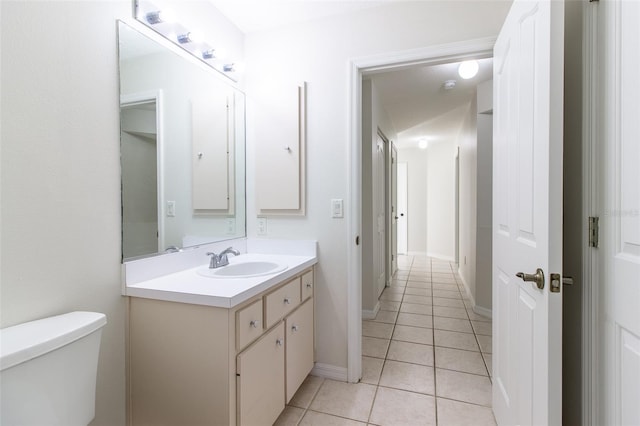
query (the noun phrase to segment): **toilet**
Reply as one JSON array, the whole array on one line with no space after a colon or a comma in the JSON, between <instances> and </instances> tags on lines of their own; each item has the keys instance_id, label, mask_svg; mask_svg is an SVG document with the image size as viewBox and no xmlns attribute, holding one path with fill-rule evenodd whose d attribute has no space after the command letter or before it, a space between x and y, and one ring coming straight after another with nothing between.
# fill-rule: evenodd
<instances>
[{"instance_id":1,"label":"toilet","mask_svg":"<svg viewBox=\"0 0 640 426\"><path fill-rule=\"evenodd\" d=\"M88 312L73 312L29 322L0 330L0 425L46 425L85 426L95 417L95 398L97 366L102 329L106 323L106 316L100 313Z\"/></svg>"}]
</instances>

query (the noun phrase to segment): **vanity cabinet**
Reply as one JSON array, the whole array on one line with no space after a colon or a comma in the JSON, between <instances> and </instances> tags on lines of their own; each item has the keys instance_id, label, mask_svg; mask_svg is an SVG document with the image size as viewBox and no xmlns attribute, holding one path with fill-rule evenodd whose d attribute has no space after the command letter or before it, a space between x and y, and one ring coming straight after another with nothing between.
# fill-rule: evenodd
<instances>
[{"instance_id":1,"label":"vanity cabinet","mask_svg":"<svg viewBox=\"0 0 640 426\"><path fill-rule=\"evenodd\" d=\"M128 298L128 424L133 425L253 425L272 424L290 400L313 367L314 359L314 322L313 267L229 309L217 307L133 297Z\"/></svg>"}]
</instances>

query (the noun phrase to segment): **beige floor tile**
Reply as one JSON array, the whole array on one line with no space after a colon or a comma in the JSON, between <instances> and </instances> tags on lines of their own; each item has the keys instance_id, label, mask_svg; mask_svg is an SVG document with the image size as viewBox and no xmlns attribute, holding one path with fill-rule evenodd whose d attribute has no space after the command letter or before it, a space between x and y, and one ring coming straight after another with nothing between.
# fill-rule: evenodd
<instances>
[{"instance_id":1,"label":"beige floor tile","mask_svg":"<svg viewBox=\"0 0 640 426\"><path fill-rule=\"evenodd\" d=\"M411 326L400 325L396 325L394 331L392 338L393 340L404 341L414 343L426 344L433 345L433 330L430 328L415 327Z\"/></svg>"},{"instance_id":2,"label":"beige floor tile","mask_svg":"<svg viewBox=\"0 0 640 426\"><path fill-rule=\"evenodd\" d=\"M297 426L304 414L305 410L297 407L286 406L274 424L274 426Z\"/></svg>"},{"instance_id":3,"label":"beige floor tile","mask_svg":"<svg viewBox=\"0 0 640 426\"><path fill-rule=\"evenodd\" d=\"M478 343L477 343L475 335L469 333L465 333L443 330L434 330L434 338L435 346L444 347L474 351L479 351Z\"/></svg>"},{"instance_id":4,"label":"beige floor tile","mask_svg":"<svg viewBox=\"0 0 640 426\"><path fill-rule=\"evenodd\" d=\"M294 395L289 403L289 405L305 409L308 408L313 398L324 381L324 378L308 375L298 390Z\"/></svg>"},{"instance_id":5,"label":"beige floor tile","mask_svg":"<svg viewBox=\"0 0 640 426\"><path fill-rule=\"evenodd\" d=\"M461 293L458 291L436 290L432 290L432 296L435 297L457 299L462 299Z\"/></svg>"},{"instance_id":6,"label":"beige floor tile","mask_svg":"<svg viewBox=\"0 0 640 426\"><path fill-rule=\"evenodd\" d=\"M365 423L341 417L331 415L319 412L311 411L307 411L303 419L299 424L301 426L362 426L367 424Z\"/></svg>"},{"instance_id":7,"label":"beige floor tile","mask_svg":"<svg viewBox=\"0 0 640 426\"><path fill-rule=\"evenodd\" d=\"M434 316L463 319L467 320L468 318L466 309L462 308L458 308L438 306L434 306L433 312Z\"/></svg>"},{"instance_id":8,"label":"beige floor tile","mask_svg":"<svg viewBox=\"0 0 640 426\"><path fill-rule=\"evenodd\" d=\"M413 273L408 276L408 281L417 282L423 282L430 283L432 278L428 275L424 274L413 274Z\"/></svg>"},{"instance_id":9,"label":"beige floor tile","mask_svg":"<svg viewBox=\"0 0 640 426\"><path fill-rule=\"evenodd\" d=\"M380 322L392 324L395 323L398 312L390 311L379 310L375 318L370 321L379 322Z\"/></svg>"},{"instance_id":10,"label":"beige floor tile","mask_svg":"<svg viewBox=\"0 0 640 426\"><path fill-rule=\"evenodd\" d=\"M402 287L406 286L407 279L393 279L392 278L390 287Z\"/></svg>"},{"instance_id":11,"label":"beige floor tile","mask_svg":"<svg viewBox=\"0 0 640 426\"><path fill-rule=\"evenodd\" d=\"M431 289L427 288L411 287L406 287L404 293L406 295L415 295L429 297L430 299L431 293ZM432 303L427 303L430 304Z\"/></svg>"},{"instance_id":12,"label":"beige floor tile","mask_svg":"<svg viewBox=\"0 0 640 426\"><path fill-rule=\"evenodd\" d=\"M465 308L463 301L460 299L443 298L439 297L434 297L433 300L433 305L436 306L452 307L457 308Z\"/></svg>"},{"instance_id":13,"label":"beige floor tile","mask_svg":"<svg viewBox=\"0 0 640 426\"><path fill-rule=\"evenodd\" d=\"M362 375L361 382L371 384L377 385L379 381L381 375L384 362L384 359L375 358L363 356L362 359Z\"/></svg>"},{"instance_id":14,"label":"beige floor tile","mask_svg":"<svg viewBox=\"0 0 640 426\"><path fill-rule=\"evenodd\" d=\"M438 426L465 426L469 425L480 426L496 426L496 422L491 408L472 404L440 398L437 399Z\"/></svg>"},{"instance_id":15,"label":"beige floor tile","mask_svg":"<svg viewBox=\"0 0 640 426\"><path fill-rule=\"evenodd\" d=\"M370 321L362 321L362 335L368 337L373 337L386 339L390 339L393 332L394 325L385 323Z\"/></svg>"},{"instance_id":16,"label":"beige floor tile","mask_svg":"<svg viewBox=\"0 0 640 426\"><path fill-rule=\"evenodd\" d=\"M380 300L386 300L399 302L402 301L402 293L397 293L387 292L389 293L384 293L380 296Z\"/></svg>"},{"instance_id":17,"label":"beige floor tile","mask_svg":"<svg viewBox=\"0 0 640 426\"><path fill-rule=\"evenodd\" d=\"M431 305L432 301L432 297L417 295L405 294L403 301L403 302L408 303L422 304L427 305Z\"/></svg>"},{"instance_id":18,"label":"beige floor tile","mask_svg":"<svg viewBox=\"0 0 640 426\"><path fill-rule=\"evenodd\" d=\"M436 425L435 406L435 402L432 396L423 395L405 391L380 387L378 390L371 414L370 423L378 425L395 425L399 426L418 425Z\"/></svg>"},{"instance_id":19,"label":"beige floor tile","mask_svg":"<svg viewBox=\"0 0 640 426\"><path fill-rule=\"evenodd\" d=\"M389 344L390 340L377 338L362 336L362 356L368 356L378 358L385 358Z\"/></svg>"},{"instance_id":20,"label":"beige floor tile","mask_svg":"<svg viewBox=\"0 0 640 426\"><path fill-rule=\"evenodd\" d=\"M433 328L433 320L431 316L415 314L407 313L399 313L397 319L397 324L404 325L429 328Z\"/></svg>"},{"instance_id":21,"label":"beige floor tile","mask_svg":"<svg viewBox=\"0 0 640 426\"><path fill-rule=\"evenodd\" d=\"M480 346L481 351L485 353L490 354L492 353L492 336L478 335L477 334L477 339Z\"/></svg>"},{"instance_id":22,"label":"beige floor tile","mask_svg":"<svg viewBox=\"0 0 640 426\"><path fill-rule=\"evenodd\" d=\"M489 373L490 376L492 376L492 356L493 355L484 353L482 354L485 361L485 364Z\"/></svg>"},{"instance_id":23,"label":"beige floor tile","mask_svg":"<svg viewBox=\"0 0 640 426\"><path fill-rule=\"evenodd\" d=\"M380 305L380 310L383 310L395 312L399 311L400 306L401 302L397 302L385 300L381 300L379 301Z\"/></svg>"},{"instance_id":24,"label":"beige floor tile","mask_svg":"<svg viewBox=\"0 0 640 426\"><path fill-rule=\"evenodd\" d=\"M469 320L441 317L434 317L434 328L436 329L461 332L474 333Z\"/></svg>"},{"instance_id":25,"label":"beige floor tile","mask_svg":"<svg viewBox=\"0 0 640 426\"><path fill-rule=\"evenodd\" d=\"M491 383L488 377L436 368L437 396L486 406L490 407L492 398Z\"/></svg>"},{"instance_id":26,"label":"beige floor tile","mask_svg":"<svg viewBox=\"0 0 640 426\"><path fill-rule=\"evenodd\" d=\"M434 380L433 367L413 364L402 362L387 360L384 365L379 385L398 389L434 395Z\"/></svg>"},{"instance_id":27,"label":"beige floor tile","mask_svg":"<svg viewBox=\"0 0 640 426\"><path fill-rule=\"evenodd\" d=\"M402 279L406 279L406 278L410 273L411 272L407 271L398 270L393 276L393 278Z\"/></svg>"},{"instance_id":28,"label":"beige floor tile","mask_svg":"<svg viewBox=\"0 0 640 426\"><path fill-rule=\"evenodd\" d=\"M482 356L480 352L476 352L450 348L440 347L435 347L435 363L436 367L468 373L482 375L488 375Z\"/></svg>"},{"instance_id":29,"label":"beige floor tile","mask_svg":"<svg viewBox=\"0 0 640 426\"><path fill-rule=\"evenodd\" d=\"M385 287L382 294L394 293L398 293L403 294L404 292L404 286L388 286L390 287Z\"/></svg>"},{"instance_id":30,"label":"beige floor tile","mask_svg":"<svg viewBox=\"0 0 640 426\"><path fill-rule=\"evenodd\" d=\"M443 282L436 282L435 279L432 283L432 289L436 290L453 291L460 291L458 285L454 282L447 283Z\"/></svg>"},{"instance_id":31,"label":"beige floor tile","mask_svg":"<svg viewBox=\"0 0 640 426\"><path fill-rule=\"evenodd\" d=\"M491 336L492 334L492 323L476 321L471 321L472 323L473 328L476 334L481 335Z\"/></svg>"},{"instance_id":32,"label":"beige floor tile","mask_svg":"<svg viewBox=\"0 0 640 426\"><path fill-rule=\"evenodd\" d=\"M319 390L310 407L311 410L355 420L366 422L368 418L375 394L376 386L362 383L352 384L326 379ZM329 423L304 423L304 418L302 424L331 424Z\"/></svg>"},{"instance_id":33,"label":"beige floor tile","mask_svg":"<svg viewBox=\"0 0 640 426\"><path fill-rule=\"evenodd\" d=\"M432 366L434 365L434 350L433 346L422 344L392 340L388 350L387 359L417 364Z\"/></svg>"},{"instance_id":34,"label":"beige floor tile","mask_svg":"<svg viewBox=\"0 0 640 426\"><path fill-rule=\"evenodd\" d=\"M410 303L403 302L400 308L400 312L404 312L411 313L426 315L432 315L433 313L431 305L422 304Z\"/></svg>"},{"instance_id":35,"label":"beige floor tile","mask_svg":"<svg viewBox=\"0 0 640 426\"><path fill-rule=\"evenodd\" d=\"M407 281L406 286L407 288L411 287L412 288L421 288L431 290L431 283L427 281Z\"/></svg>"}]
</instances>

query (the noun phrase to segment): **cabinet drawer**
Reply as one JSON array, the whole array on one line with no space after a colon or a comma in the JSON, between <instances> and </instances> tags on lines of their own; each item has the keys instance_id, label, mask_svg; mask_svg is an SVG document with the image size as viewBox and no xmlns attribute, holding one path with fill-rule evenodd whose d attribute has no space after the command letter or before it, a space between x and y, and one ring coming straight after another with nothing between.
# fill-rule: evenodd
<instances>
[{"instance_id":1,"label":"cabinet drawer","mask_svg":"<svg viewBox=\"0 0 640 426\"><path fill-rule=\"evenodd\" d=\"M265 308L266 328L270 327L297 307L300 303L301 297L300 293L301 279L298 277L271 293L265 297Z\"/></svg>"},{"instance_id":2,"label":"cabinet drawer","mask_svg":"<svg viewBox=\"0 0 640 426\"><path fill-rule=\"evenodd\" d=\"M313 288L314 284L313 269L303 275L302 278L301 290L302 298L302 302L308 298L313 296Z\"/></svg>"},{"instance_id":3,"label":"cabinet drawer","mask_svg":"<svg viewBox=\"0 0 640 426\"><path fill-rule=\"evenodd\" d=\"M286 326L286 402L288 403L312 369L314 364L314 320L313 299L310 299L305 302L294 312L287 317L285 322Z\"/></svg>"},{"instance_id":4,"label":"cabinet drawer","mask_svg":"<svg viewBox=\"0 0 640 426\"><path fill-rule=\"evenodd\" d=\"M248 426L257 425L270 425L274 423L285 406L285 385L284 381L285 367L285 346L284 341L285 337L284 322L264 334L260 339L237 356L237 383L238 425Z\"/></svg>"},{"instance_id":5,"label":"cabinet drawer","mask_svg":"<svg viewBox=\"0 0 640 426\"><path fill-rule=\"evenodd\" d=\"M263 309L262 298L249 305L236 313L237 350L240 350L259 337L263 331Z\"/></svg>"}]
</instances>

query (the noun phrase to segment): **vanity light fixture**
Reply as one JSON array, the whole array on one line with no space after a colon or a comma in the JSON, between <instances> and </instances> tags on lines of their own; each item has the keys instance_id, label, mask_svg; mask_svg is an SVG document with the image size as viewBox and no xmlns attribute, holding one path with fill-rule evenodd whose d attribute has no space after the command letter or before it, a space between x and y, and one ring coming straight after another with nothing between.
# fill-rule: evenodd
<instances>
[{"instance_id":1,"label":"vanity light fixture","mask_svg":"<svg viewBox=\"0 0 640 426\"><path fill-rule=\"evenodd\" d=\"M174 21L172 16L165 11L160 10L150 2L146 0L135 0L135 16L137 20L163 37L182 49L187 53L194 56L210 67L221 73L234 81L238 81L239 74L243 72L239 62L224 62L218 59L226 57L221 48L214 49L207 43L202 40L196 32L191 31L183 25Z\"/></svg>"},{"instance_id":2,"label":"vanity light fixture","mask_svg":"<svg viewBox=\"0 0 640 426\"><path fill-rule=\"evenodd\" d=\"M460 64L458 69L458 73L462 79L469 79L474 77L477 75L479 68L479 63L475 60L468 60L470 61L465 61Z\"/></svg>"},{"instance_id":3,"label":"vanity light fixture","mask_svg":"<svg viewBox=\"0 0 640 426\"><path fill-rule=\"evenodd\" d=\"M216 57L215 53L215 49L209 49L202 51L202 58L205 59L213 59Z\"/></svg>"},{"instance_id":4,"label":"vanity light fixture","mask_svg":"<svg viewBox=\"0 0 640 426\"><path fill-rule=\"evenodd\" d=\"M179 34L177 37L178 42L182 44L184 44L189 43L193 41L191 37L191 32L184 34Z\"/></svg>"}]
</instances>

